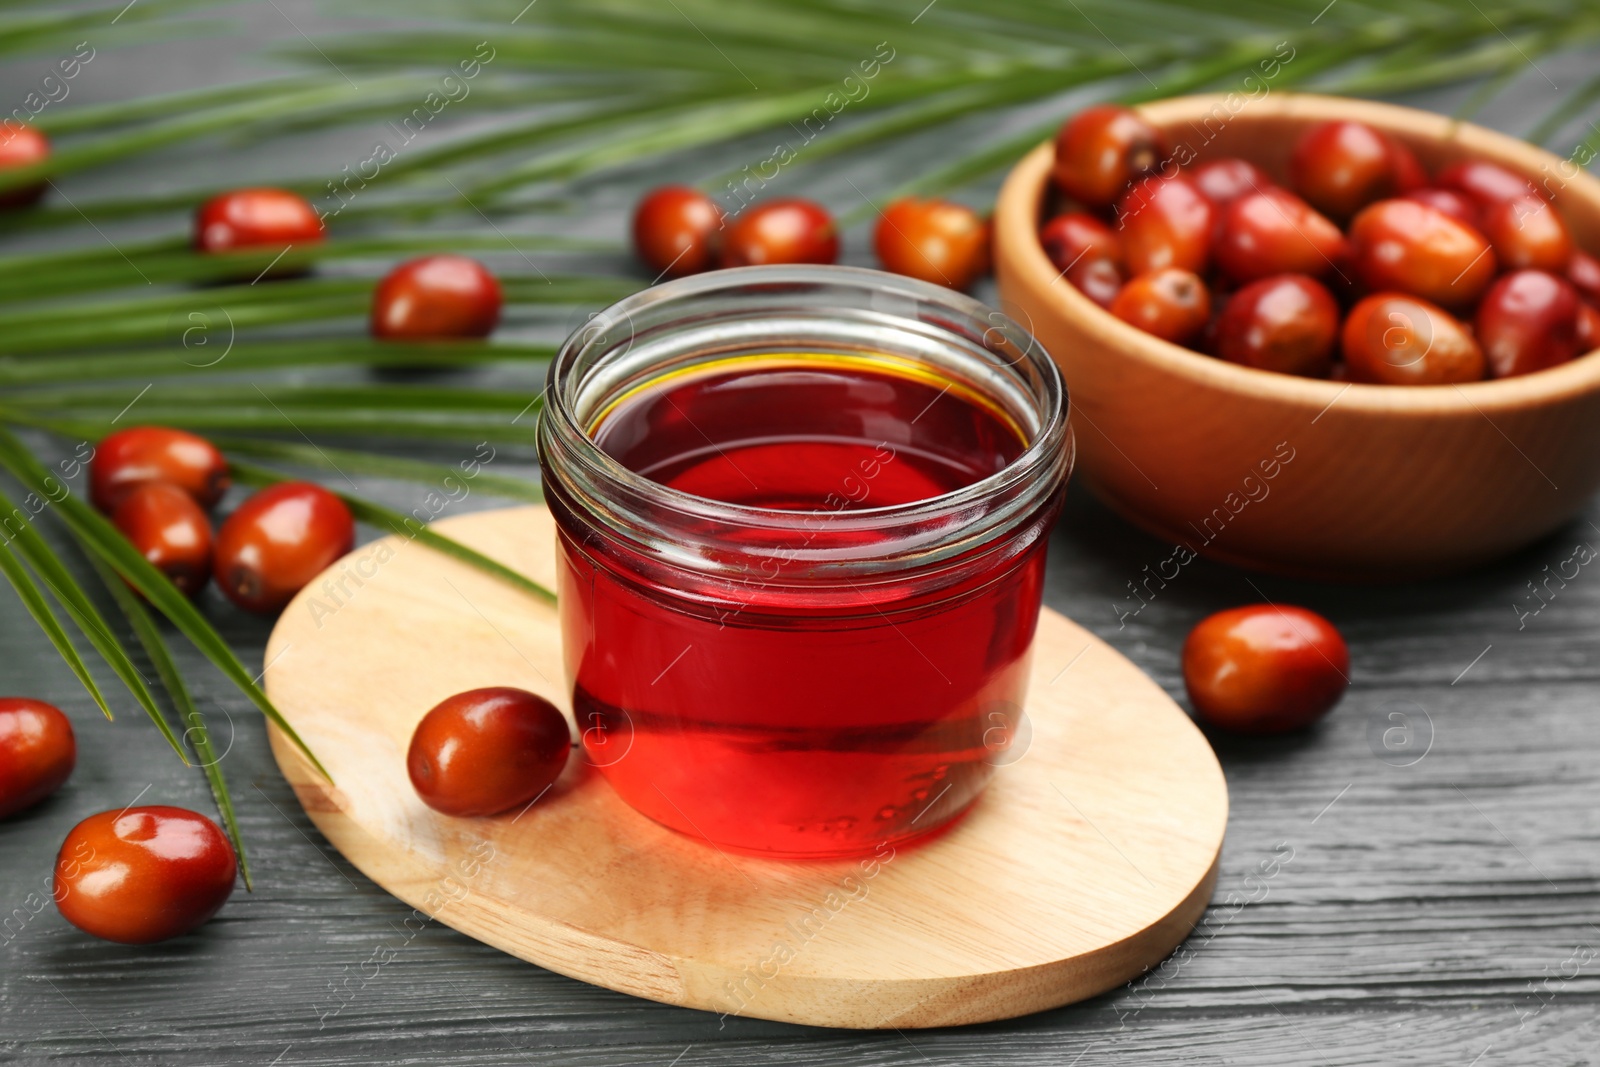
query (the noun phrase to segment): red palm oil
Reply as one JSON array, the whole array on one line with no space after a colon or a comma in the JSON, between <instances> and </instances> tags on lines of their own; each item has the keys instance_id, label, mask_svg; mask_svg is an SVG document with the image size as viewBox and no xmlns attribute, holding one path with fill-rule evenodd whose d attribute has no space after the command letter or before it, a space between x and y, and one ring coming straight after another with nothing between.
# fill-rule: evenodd
<instances>
[{"instance_id":1,"label":"red palm oil","mask_svg":"<svg viewBox=\"0 0 1600 1067\"><path fill-rule=\"evenodd\" d=\"M967 809L987 784L1020 716L1042 589L1046 534L1057 513L1069 458L1058 381L1049 362L989 363L973 329L958 358L935 352L738 345L706 353L688 336L658 351L628 336L610 357L557 362L540 436L548 499L561 531L558 588L566 669L585 756L632 807L668 827L725 848L777 857L845 856L932 833ZM729 284L710 276L670 284ZM634 317L633 332L644 338L653 329Z\"/></svg>"}]
</instances>

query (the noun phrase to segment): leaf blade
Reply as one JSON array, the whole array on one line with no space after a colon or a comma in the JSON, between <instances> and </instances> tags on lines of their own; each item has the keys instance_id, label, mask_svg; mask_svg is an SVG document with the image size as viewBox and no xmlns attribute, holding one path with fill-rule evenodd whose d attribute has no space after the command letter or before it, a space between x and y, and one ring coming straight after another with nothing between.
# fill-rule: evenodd
<instances>
[{"instance_id":1,"label":"leaf blade","mask_svg":"<svg viewBox=\"0 0 1600 1067\"><path fill-rule=\"evenodd\" d=\"M197 609L102 516L71 495L58 502L59 513L87 549L96 553L141 593L217 666L301 751L323 776L332 779L323 765L269 699L223 639ZM36 492L42 490L50 475L7 428L0 427L0 464Z\"/></svg>"},{"instance_id":2,"label":"leaf blade","mask_svg":"<svg viewBox=\"0 0 1600 1067\"><path fill-rule=\"evenodd\" d=\"M14 543L58 603L144 709L182 761L187 764L187 756L162 715L142 674L110 629L98 608L35 528L31 521L18 528ZM9 515L18 511L4 493L0 493L0 507Z\"/></svg>"},{"instance_id":3,"label":"leaf blade","mask_svg":"<svg viewBox=\"0 0 1600 1067\"><path fill-rule=\"evenodd\" d=\"M108 719L114 719L111 709L84 661L50 608L40 589L14 552L11 541L7 541L0 548L0 570L18 594L29 613Z\"/></svg>"},{"instance_id":4,"label":"leaf blade","mask_svg":"<svg viewBox=\"0 0 1600 1067\"><path fill-rule=\"evenodd\" d=\"M226 830L233 842L237 854L241 875L247 891L253 890L252 878L247 854L229 789L203 716L194 702L167 644L147 611L117 574L101 559L91 556L91 562L148 655L182 722L188 724L184 736L193 746L203 773L206 777Z\"/></svg>"}]
</instances>

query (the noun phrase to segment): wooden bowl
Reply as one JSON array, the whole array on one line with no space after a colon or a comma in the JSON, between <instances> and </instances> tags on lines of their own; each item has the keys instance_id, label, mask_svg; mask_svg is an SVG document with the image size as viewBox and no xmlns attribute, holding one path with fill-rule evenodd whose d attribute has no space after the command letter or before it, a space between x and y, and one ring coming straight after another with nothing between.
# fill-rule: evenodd
<instances>
[{"instance_id":1,"label":"wooden bowl","mask_svg":"<svg viewBox=\"0 0 1600 1067\"><path fill-rule=\"evenodd\" d=\"M1112 508L1155 535L1203 555L1253 568L1335 580L1397 581L1460 570L1530 543L1574 518L1600 483L1600 352L1524 377L1454 386L1411 387L1350 384L1283 375L1235 365L1165 342L1113 317L1060 277L1036 239L1054 151L1047 142L1015 166L1001 192L996 211L996 267L1003 306L1051 352L1067 380L1079 451L1076 473ZM1284 94L1250 100L1236 95L1174 98L1140 108L1142 115L1202 159L1238 155L1283 180L1294 139L1308 125L1335 118L1362 120L1407 144L1430 172L1462 158L1491 159L1546 185L1581 247L1600 248L1600 182L1558 157L1505 135L1410 108L1331 97ZM1187 558L1177 550L1162 575L1169 580Z\"/></svg>"}]
</instances>

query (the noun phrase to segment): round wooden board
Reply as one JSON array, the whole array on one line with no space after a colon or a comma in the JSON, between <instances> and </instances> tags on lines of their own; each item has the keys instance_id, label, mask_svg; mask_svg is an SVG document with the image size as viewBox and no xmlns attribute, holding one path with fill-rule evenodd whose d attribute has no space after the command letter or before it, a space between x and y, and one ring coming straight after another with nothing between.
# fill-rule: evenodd
<instances>
[{"instance_id":1,"label":"round wooden board","mask_svg":"<svg viewBox=\"0 0 1600 1067\"><path fill-rule=\"evenodd\" d=\"M266 688L276 705L329 769L334 785L321 778L278 730L270 736L277 761L315 825L358 869L422 913L521 958L578 979L658 1001L724 1013L840 1028L938 1027L1012 1017L1083 999L1126 982L1167 956L1190 931L1210 899L1228 812L1225 778L1205 738L1162 690L1114 650L1059 614L1043 612L1035 645L1027 724L983 797L955 828L921 845L885 851L877 860L788 863L731 855L663 828L629 809L579 755L548 795L529 809L490 819L449 819L424 806L410 786L403 761L414 726L434 703L455 692L486 685L517 685L567 706L554 609L427 548L392 537L363 546L305 589L284 612L267 647ZM548 584L554 581L554 528L543 507L522 507L443 520L437 529Z\"/></svg>"}]
</instances>

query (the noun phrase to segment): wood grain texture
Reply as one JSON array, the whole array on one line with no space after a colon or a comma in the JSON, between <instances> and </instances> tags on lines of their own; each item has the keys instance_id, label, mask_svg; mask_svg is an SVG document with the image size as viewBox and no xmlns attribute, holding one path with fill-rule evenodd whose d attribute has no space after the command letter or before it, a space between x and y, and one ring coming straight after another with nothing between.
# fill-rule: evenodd
<instances>
[{"instance_id":1,"label":"wood grain texture","mask_svg":"<svg viewBox=\"0 0 1600 1067\"><path fill-rule=\"evenodd\" d=\"M973 811L931 842L846 861L784 863L730 854L666 830L628 808L580 753L547 796L523 811L489 819L448 819L421 804L407 778L403 756L421 715L446 695L486 685L512 685L542 694L570 714L555 610L454 561L393 536L361 547L310 584L285 610L267 646L267 693L332 774L331 784L275 729L272 749L312 822L356 867L426 916L552 970L634 995L729 1015L862 1029L946 1026L1023 1015L1102 993L1157 965L1190 930L1209 900L1227 817L1226 787L1211 748L1181 709L1132 665L1065 617L1046 610L1035 642L1026 731ZM440 531L553 586L557 538L549 511L537 506L478 513L441 522Z\"/></svg>"},{"instance_id":2,"label":"wood grain texture","mask_svg":"<svg viewBox=\"0 0 1600 1067\"><path fill-rule=\"evenodd\" d=\"M1046 143L1027 156L1008 177L996 208L996 265L1003 307L1032 331L1061 366L1069 390L1080 452L1078 474L1113 508L1160 536L1221 560L1314 577L1393 581L1455 571L1528 544L1573 518L1600 485L1600 356L1581 358L1539 374L1447 387L1392 387L1314 380L1242 367L1164 342L1104 312L1066 282L1045 255L1035 235L1054 150ZM1433 113L1365 101L1287 93L1251 100L1198 95L1146 105L1141 113L1199 160L1239 155L1283 181L1296 135L1313 124L1333 118L1362 120L1406 142L1430 171L1463 158L1489 158L1547 186L1581 246L1600 249L1600 181L1583 172L1566 180L1562 159L1513 138Z\"/></svg>"}]
</instances>

